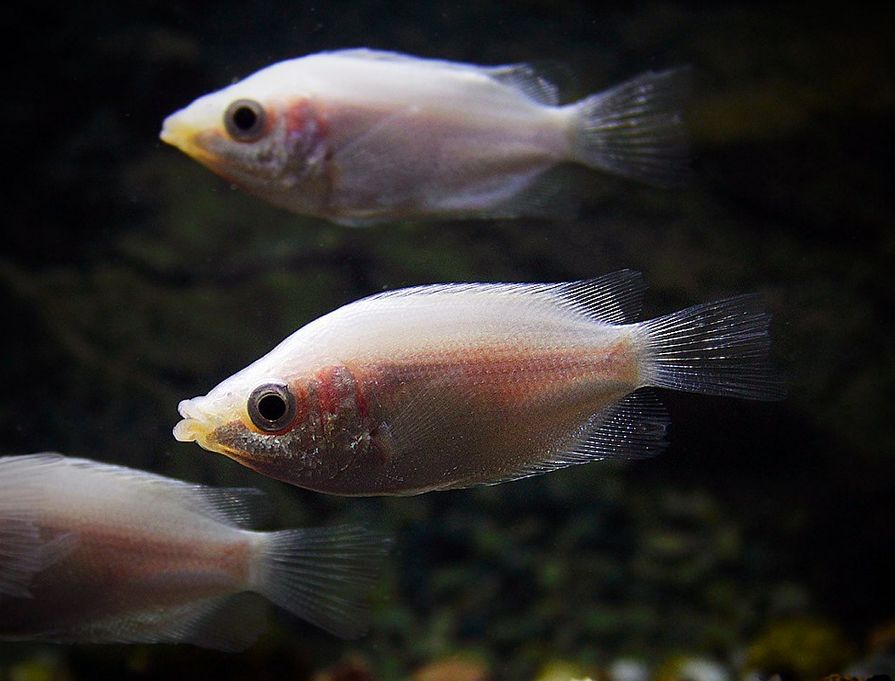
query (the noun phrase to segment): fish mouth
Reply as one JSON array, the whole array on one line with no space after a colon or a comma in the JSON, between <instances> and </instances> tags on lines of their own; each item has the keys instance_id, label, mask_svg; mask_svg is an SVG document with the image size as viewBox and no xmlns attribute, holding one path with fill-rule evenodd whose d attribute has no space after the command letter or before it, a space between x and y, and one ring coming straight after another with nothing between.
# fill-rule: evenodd
<instances>
[{"instance_id":1,"label":"fish mouth","mask_svg":"<svg viewBox=\"0 0 895 681\"><path fill-rule=\"evenodd\" d=\"M165 118L159 138L164 142L177 148L189 156L203 163L212 163L216 158L207 151L199 141L204 131L200 128L190 123L182 112L177 112Z\"/></svg>"},{"instance_id":2,"label":"fish mouth","mask_svg":"<svg viewBox=\"0 0 895 681\"><path fill-rule=\"evenodd\" d=\"M194 400L187 399L180 402L178 406L178 410L183 419L176 424L173 430L174 438L181 442L195 442L204 448L209 449L206 443L214 429L210 424L209 417Z\"/></svg>"}]
</instances>

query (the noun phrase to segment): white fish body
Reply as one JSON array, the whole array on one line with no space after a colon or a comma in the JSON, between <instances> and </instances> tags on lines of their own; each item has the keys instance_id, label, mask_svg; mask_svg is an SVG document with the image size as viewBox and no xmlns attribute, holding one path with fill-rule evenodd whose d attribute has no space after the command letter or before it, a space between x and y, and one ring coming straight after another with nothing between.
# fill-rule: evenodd
<instances>
[{"instance_id":1,"label":"white fish body","mask_svg":"<svg viewBox=\"0 0 895 681\"><path fill-rule=\"evenodd\" d=\"M222 649L242 649L259 635L265 626L259 603L243 593L254 592L330 631L349 638L364 631L364 588L369 586L385 547L381 539L360 529L348 527L258 533L242 527L251 519L256 489L218 489L185 483L136 470L52 454L0 458L0 639L35 639L94 642L185 642Z\"/></svg>"},{"instance_id":2,"label":"white fish body","mask_svg":"<svg viewBox=\"0 0 895 681\"><path fill-rule=\"evenodd\" d=\"M644 284L637 273L626 271L592 280L562 284L461 284L420 287L381 294L347 305L305 326L264 356L202 396L181 402L175 437L226 455L257 471L310 489L346 495L409 494L511 480L597 459L638 457L661 449L667 419L660 405L643 389L651 386L760 399L779 397L781 387L766 364L768 319L755 296L741 296L636 324Z\"/></svg>"},{"instance_id":3,"label":"white fish body","mask_svg":"<svg viewBox=\"0 0 895 681\"><path fill-rule=\"evenodd\" d=\"M263 198L294 211L355 225L400 218L507 216L549 214L561 208L550 201L557 188L534 184L546 169L568 160L661 184L680 178L685 156L680 104L686 85L679 71L649 74L572 105L559 106L556 88L528 64L483 67L362 49L317 54L274 64L235 84L201 98L166 119L161 137L212 169ZM240 114L255 127L239 128Z\"/></svg>"}]
</instances>

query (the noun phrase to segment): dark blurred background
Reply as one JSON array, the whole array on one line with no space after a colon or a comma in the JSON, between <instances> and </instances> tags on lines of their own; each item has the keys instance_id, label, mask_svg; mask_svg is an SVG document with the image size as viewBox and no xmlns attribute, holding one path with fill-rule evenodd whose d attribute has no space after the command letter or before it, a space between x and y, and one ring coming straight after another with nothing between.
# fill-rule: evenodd
<instances>
[{"instance_id":1,"label":"dark blurred background","mask_svg":"<svg viewBox=\"0 0 895 681\"><path fill-rule=\"evenodd\" d=\"M0 455L55 450L213 484L262 487L274 499L276 527L364 521L396 535L396 547L376 598L371 634L357 642L341 642L280 612L272 615L272 631L247 653L231 656L180 646L58 646L0 643L0 679L162 678L190 674L227 679L565 679L620 671L622 659L654 678L684 678L695 659L733 678L775 672L796 680L837 671L892 672L895 641L895 453L892 446L895 235L893 228L893 10L823 11L815 4L605 4L558 0L509 3L367 2L51 3L6 19L21 43L4 73L5 204L0 262L0 299L5 321L0 339ZM502 486L406 498L356 500L322 496L274 482L171 436L178 400L205 392L306 322L364 294L418 283L454 281L551 281L593 276L625 267L643 270L649 283L645 317L736 293L761 291L773 313L774 359L789 377L789 399L769 404L665 393L673 421L669 449L660 457L620 467L594 464ZM579 220L406 223L354 230L286 213L243 194L157 139L162 119L175 109L277 60L353 45L487 64L544 60L568 65L568 102L648 70L690 63L696 84L688 113L694 144L694 181L684 190L659 190L585 171L574 174L584 202Z\"/></svg>"}]
</instances>

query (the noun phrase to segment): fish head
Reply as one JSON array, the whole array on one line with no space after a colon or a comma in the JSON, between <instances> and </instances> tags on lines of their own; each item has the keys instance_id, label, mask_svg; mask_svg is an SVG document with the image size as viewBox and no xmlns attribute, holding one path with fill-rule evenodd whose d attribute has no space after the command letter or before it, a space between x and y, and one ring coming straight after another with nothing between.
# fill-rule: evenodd
<instances>
[{"instance_id":1,"label":"fish head","mask_svg":"<svg viewBox=\"0 0 895 681\"><path fill-rule=\"evenodd\" d=\"M226 88L203 96L164 119L160 139L178 148L194 159L229 181L274 202L283 202L282 196L306 179L320 175L324 158L323 139L324 125L307 96L292 88L284 95L287 62L263 70Z\"/></svg>"},{"instance_id":2,"label":"fish head","mask_svg":"<svg viewBox=\"0 0 895 681\"><path fill-rule=\"evenodd\" d=\"M318 401L312 393L317 382L303 377L253 371L251 366L222 383L205 395L181 401L178 408L182 419L173 430L176 439L183 442L194 441L204 449L224 455L257 472L298 486L326 491L327 483L351 465L358 451L357 443L345 442L337 446L321 432L322 423L339 432L339 426L329 414L322 417L316 407Z\"/></svg>"}]
</instances>

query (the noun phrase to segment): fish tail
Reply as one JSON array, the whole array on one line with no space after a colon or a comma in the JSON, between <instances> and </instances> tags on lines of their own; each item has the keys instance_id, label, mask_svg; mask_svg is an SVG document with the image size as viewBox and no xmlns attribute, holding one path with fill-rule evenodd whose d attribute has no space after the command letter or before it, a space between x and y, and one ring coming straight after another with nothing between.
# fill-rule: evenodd
<instances>
[{"instance_id":1,"label":"fish tail","mask_svg":"<svg viewBox=\"0 0 895 681\"><path fill-rule=\"evenodd\" d=\"M768 364L770 316L763 310L761 295L744 295L688 308L682 311L637 324L642 337L641 384L703 394L731 396L760 400L783 399L785 391L781 377Z\"/></svg>"},{"instance_id":2,"label":"fish tail","mask_svg":"<svg viewBox=\"0 0 895 681\"><path fill-rule=\"evenodd\" d=\"M340 637L357 638L366 631L368 624L368 592L375 583L389 544L386 538L361 527L345 525L327 528L295 529L261 534L250 580L250 588L292 613Z\"/></svg>"},{"instance_id":3,"label":"fish tail","mask_svg":"<svg viewBox=\"0 0 895 681\"><path fill-rule=\"evenodd\" d=\"M575 115L571 139L573 159L594 168L659 186L681 185L687 178L689 152L682 107L690 89L690 68L680 68L659 72L649 72L605 91L586 98L572 105Z\"/></svg>"}]
</instances>

